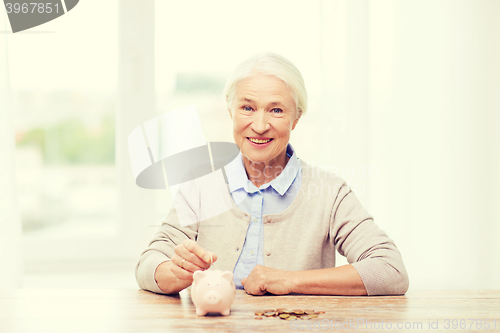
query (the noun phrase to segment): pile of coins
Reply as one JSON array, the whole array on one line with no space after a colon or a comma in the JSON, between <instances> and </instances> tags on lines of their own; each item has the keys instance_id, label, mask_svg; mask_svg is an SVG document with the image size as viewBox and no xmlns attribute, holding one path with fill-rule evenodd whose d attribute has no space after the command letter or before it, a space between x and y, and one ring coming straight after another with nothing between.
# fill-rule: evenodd
<instances>
[{"instance_id":1,"label":"pile of coins","mask_svg":"<svg viewBox=\"0 0 500 333\"><path fill-rule=\"evenodd\" d=\"M297 310L292 310L281 308L275 310L271 309L262 311L255 311L255 319L261 320L265 317L276 317L285 320L297 320L299 319L304 320L308 320L318 318L320 314L324 314L324 311L304 310L299 309Z\"/></svg>"}]
</instances>

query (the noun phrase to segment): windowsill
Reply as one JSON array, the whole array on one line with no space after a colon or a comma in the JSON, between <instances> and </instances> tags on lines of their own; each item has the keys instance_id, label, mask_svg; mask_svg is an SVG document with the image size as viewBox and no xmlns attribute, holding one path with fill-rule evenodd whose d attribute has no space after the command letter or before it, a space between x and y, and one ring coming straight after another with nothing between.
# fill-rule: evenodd
<instances>
[{"instance_id":1,"label":"windowsill","mask_svg":"<svg viewBox=\"0 0 500 333\"><path fill-rule=\"evenodd\" d=\"M135 267L137 261L127 260L125 261L118 261L68 262L62 262L46 264L33 263L25 266L25 272L23 278L23 288L26 289L138 289L135 277Z\"/></svg>"},{"instance_id":2,"label":"windowsill","mask_svg":"<svg viewBox=\"0 0 500 333\"><path fill-rule=\"evenodd\" d=\"M44 240L51 241L55 240L80 239L95 239L112 238L117 236L119 231L117 226L110 222L109 219L78 219L80 220L73 219L73 220L59 225L47 227L27 233L23 234L23 238L26 240Z\"/></svg>"}]
</instances>

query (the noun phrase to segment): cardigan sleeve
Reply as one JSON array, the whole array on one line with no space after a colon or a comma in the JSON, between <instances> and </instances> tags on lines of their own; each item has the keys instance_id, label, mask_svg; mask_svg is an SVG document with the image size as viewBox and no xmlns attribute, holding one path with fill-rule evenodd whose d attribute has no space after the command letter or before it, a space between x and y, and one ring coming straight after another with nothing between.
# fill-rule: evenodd
<instances>
[{"instance_id":1,"label":"cardigan sleeve","mask_svg":"<svg viewBox=\"0 0 500 333\"><path fill-rule=\"evenodd\" d=\"M186 195L185 191L191 190L185 187L179 191L174 200L175 202L165 220L155 234L147 249L141 255L135 271L137 283L141 289L148 290L157 293L164 293L158 286L154 277L157 267L162 263L169 260L175 254L174 248L185 240L190 239L196 240L198 228L198 212L192 208L198 206L196 202L197 196L191 195ZM181 226L179 219L183 220L183 225L189 224L186 226ZM185 223L190 220L193 223ZM190 198L189 202L186 198Z\"/></svg>"},{"instance_id":2,"label":"cardigan sleeve","mask_svg":"<svg viewBox=\"0 0 500 333\"><path fill-rule=\"evenodd\" d=\"M393 241L374 223L373 219L362 206L348 185L344 184L339 190L332 217L331 230L337 250L342 255L346 257L348 261L358 272L366 288L368 295L392 295L403 294L408 290L409 280L401 255Z\"/></svg>"}]
</instances>

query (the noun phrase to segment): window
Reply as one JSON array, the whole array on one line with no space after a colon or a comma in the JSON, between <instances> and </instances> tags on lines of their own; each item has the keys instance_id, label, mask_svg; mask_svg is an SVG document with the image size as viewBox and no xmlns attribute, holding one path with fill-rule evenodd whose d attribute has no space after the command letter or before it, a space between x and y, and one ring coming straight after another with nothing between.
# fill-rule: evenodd
<instances>
[{"instance_id":1,"label":"window","mask_svg":"<svg viewBox=\"0 0 500 333\"><path fill-rule=\"evenodd\" d=\"M115 114L117 106L118 1L97 2L93 5L82 4L65 16L36 28L8 36L12 106L16 148L16 183L26 249L24 254L28 262L36 260L55 260L63 258L62 243L68 258L91 256L95 239L111 239L119 233L119 225L117 219L117 185L115 161Z\"/></svg>"}]
</instances>

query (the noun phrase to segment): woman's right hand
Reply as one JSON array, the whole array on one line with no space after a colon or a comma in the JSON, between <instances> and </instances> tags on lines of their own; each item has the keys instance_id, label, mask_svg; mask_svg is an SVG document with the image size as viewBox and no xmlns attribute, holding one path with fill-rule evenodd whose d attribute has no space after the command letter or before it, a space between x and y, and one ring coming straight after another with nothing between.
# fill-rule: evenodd
<instances>
[{"instance_id":1,"label":"woman's right hand","mask_svg":"<svg viewBox=\"0 0 500 333\"><path fill-rule=\"evenodd\" d=\"M175 252L171 259L174 265L171 270L177 278L183 280L188 280L192 281L194 272L198 270L206 270L217 260L217 256L213 253L208 252L191 239L190 238L174 248Z\"/></svg>"},{"instance_id":2,"label":"woman's right hand","mask_svg":"<svg viewBox=\"0 0 500 333\"><path fill-rule=\"evenodd\" d=\"M155 273L155 279L160 289L166 293L176 293L192 284L193 277L193 273L198 270L204 270L209 268L217 259L217 255L207 251L200 246L194 241L189 239L184 241L183 243L175 247L175 253L172 257L171 260L163 263L158 266Z\"/></svg>"}]
</instances>

